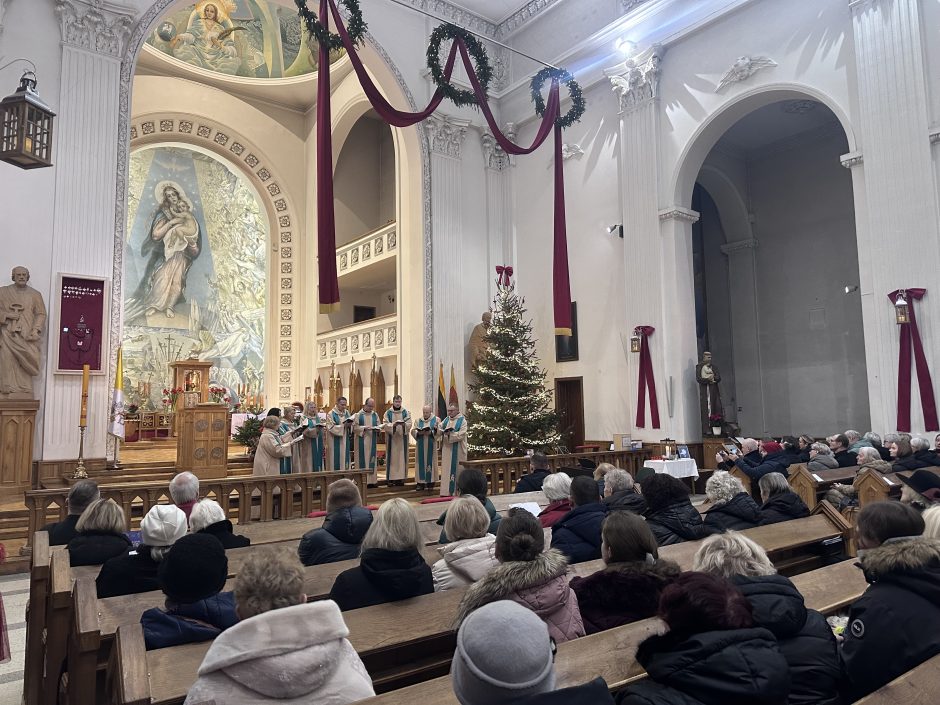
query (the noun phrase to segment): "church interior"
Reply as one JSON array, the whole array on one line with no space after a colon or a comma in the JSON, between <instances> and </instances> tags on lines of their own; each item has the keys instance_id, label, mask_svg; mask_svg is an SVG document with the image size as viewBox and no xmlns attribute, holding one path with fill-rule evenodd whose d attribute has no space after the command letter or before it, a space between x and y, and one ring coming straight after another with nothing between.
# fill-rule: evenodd
<instances>
[{"instance_id":1,"label":"church interior","mask_svg":"<svg viewBox=\"0 0 940 705\"><path fill-rule=\"evenodd\" d=\"M258 544L291 550L333 515L332 482L349 480L372 513L403 497L418 517L423 553L442 559L445 521L438 503L476 493L496 522L518 504L537 516L553 549L557 540L543 514L557 499L533 475L568 473L574 508L577 477L593 477L604 504L604 472L627 470L630 489L662 474L678 480L703 519L715 505L714 485L727 477L766 509L764 473L779 472L809 512L787 531L745 527L768 559L832 625L848 613L867 587L843 563L869 550L858 516L883 500L940 502L940 427L936 405L940 317L940 1L916 0L0 0L0 156L3 214L0 303L0 703L190 703L200 660L176 646L148 654L132 628L161 592L103 598L90 571L49 540L50 527L76 514L74 493L88 479L119 508L129 544L141 544L151 513L180 503L171 482L185 472L252 546L228 550L228 591ZM390 604L342 613L378 702L455 702L457 630L426 629ZM616 700L644 673L635 647L652 632L624 625L559 644L559 688L603 676ZM305 601L333 600L337 572L318 574L305 562ZM659 552L688 572L702 534ZM896 702L891 677L866 693L866 702ZM461 596L425 606L449 625ZM918 693L932 682L910 664L906 683ZM467 469L485 477L479 493L460 487ZM862 462L872 448L881 452L881 473ZM389 637L392 647L370 642L355 627ZM393 621L417 632L395 640ZM590 576L574 559L567 576Z\"/></svg>"}]
</instances>

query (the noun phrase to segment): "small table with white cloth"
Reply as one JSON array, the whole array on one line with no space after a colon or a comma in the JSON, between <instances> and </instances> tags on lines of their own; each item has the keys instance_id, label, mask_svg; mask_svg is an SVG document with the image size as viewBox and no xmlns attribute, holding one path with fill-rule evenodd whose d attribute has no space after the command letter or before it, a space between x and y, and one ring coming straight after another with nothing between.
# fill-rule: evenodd
<instances>
[{"instance_id":1,"label":"small table with white cloth","mask_svg":"<svg viewBox=\"0 0 940 705\"><path fill-rule=\"evenodd\" d=\"M690 478L697 479L699 476L697 465L694 459L687 459L663 460L648 460L644 461L644 467L652 469L657 473L667 474L676 478Z\"/></svg>"}]
</instances>

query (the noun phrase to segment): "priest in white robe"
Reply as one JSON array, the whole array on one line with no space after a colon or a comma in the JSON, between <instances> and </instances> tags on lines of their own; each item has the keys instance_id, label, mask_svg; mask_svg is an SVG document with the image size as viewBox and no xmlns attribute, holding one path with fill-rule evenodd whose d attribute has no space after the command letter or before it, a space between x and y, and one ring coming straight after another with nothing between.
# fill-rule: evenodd
<instances>
[{"instance_id":1,"label":"priest in white robe","mask_svg":"<svg viewBox=\"0 0 940 705\"><path fill-rule=\"evenodd\" d=\"M457 404L451 403L448 407L448 415L440 424L442 444L441 469L441 496L453 496L456 486L456 479L461 463L467 459L467 422L464 416L460 414Z\"/></svg>"},{"instance_id":2,"label":"priest in white robe","mask_svg":"<svg viewBox=\"0 0 940 705\"><path fill-rule=\"evenodd\" d=\"M337 400L335 407L327 414L326 427L328 438L327 446L328 450L328 470L337 472L347 471L351 468L352 434L354 420L347 408L347 400L344 396Z\"/></svg>"},{"instance_id":3,"label":"priest in white robe","mask_svg":"<svg viewBox=\"0 0 940 705\"><path fill-rule=\"evenodd\" d=\"M386 435L386 464L388 485L403 486L408 474L409 436L412 425L412 420L410 412L402 406L402 399L401 395L394 395L392 403L392 407L387 410L384 416L383 429Z\"/></svg>"},{"instance_id":4,"label":"priest in white robe","mask_svg":"<svg viewBox=\"0 0 940 705\"><path fill-rule=\"evenodd\" d=\"M354 432L357 440L356 453L356 470L368 470L367 486L373 487L377 486L377 449L379 434L383 427L380 421L380 416L374 409L375 401L370 397L365 400L362 410L355 416Z\"/></svg>"},{"instance_id":5,"label":"priest in white robe","mask_svg":"<svg viewBox=\"0 0 940 705\"><path fill-rule=\"evenodd\" d=\"M440 435L439 429L440 421L432 412L431 405L424 405L421 416L415 421L411 431L416 443L416 481L418 490L432 489L439 478L439 467L437 457L437 441Z\"/></svg>"},{"instance_id":6,"label":"priest in white robe","mask_svg":"<svg viewBox=\"0 0 940 705\"><path fill-rule=\"evenodd\" d=\"M304 415L300 418L300 426L306 428L303 432L304 440L298 443L300 450L300 472L319 472L324 470L325 466L326 422L326 413L320 414L316 402L311 401L306 403Z\"/></svg>"}]
</instances>

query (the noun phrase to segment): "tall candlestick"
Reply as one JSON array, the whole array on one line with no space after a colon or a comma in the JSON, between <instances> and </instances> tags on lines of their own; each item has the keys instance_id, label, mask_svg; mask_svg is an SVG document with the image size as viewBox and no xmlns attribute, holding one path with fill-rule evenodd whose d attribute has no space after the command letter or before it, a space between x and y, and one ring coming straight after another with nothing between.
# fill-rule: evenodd
<instances>
[{"instance_id":1,"label":"tall candlestick","mask_svg":"<svg viewBox=\"0 0 940 705\"><path fill-rule=\"evenodd\" d=\"M88 364L84 364L82 370L82 385L81 398L80 421L80 426L84 428L87 424L87 404L89 383L90 365Z\"/></svg>"}]
</instances>

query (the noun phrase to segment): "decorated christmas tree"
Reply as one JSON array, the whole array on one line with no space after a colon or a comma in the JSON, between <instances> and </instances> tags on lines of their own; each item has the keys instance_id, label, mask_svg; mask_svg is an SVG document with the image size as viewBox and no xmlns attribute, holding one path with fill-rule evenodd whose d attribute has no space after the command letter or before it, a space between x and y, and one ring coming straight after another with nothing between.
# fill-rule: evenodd
<instances>
[{"instance_id":1,"label":"decorated christmas tree","mask_svg":"<svg viewBox=\"0 0 940 705\"><path fill-rule=\"evenodd\" d=\"M485 350L472 365L473 376L469 386L474 399L467 412L469 427L468 449L472 456L517 456L529 451L554 452L562 439L557 429L558 417L551 407L552 393L545 386L546 373L536 357L531 321L525 317L524 299L516 293L508 275L501 273L498 282L498 291L491 308L492 318L484 338Z\"/></svg>"}]
</instances>

